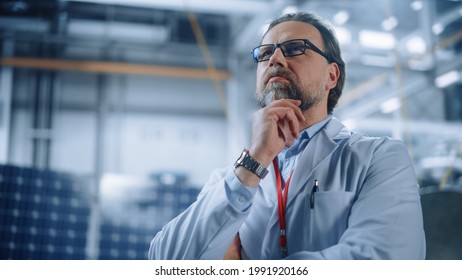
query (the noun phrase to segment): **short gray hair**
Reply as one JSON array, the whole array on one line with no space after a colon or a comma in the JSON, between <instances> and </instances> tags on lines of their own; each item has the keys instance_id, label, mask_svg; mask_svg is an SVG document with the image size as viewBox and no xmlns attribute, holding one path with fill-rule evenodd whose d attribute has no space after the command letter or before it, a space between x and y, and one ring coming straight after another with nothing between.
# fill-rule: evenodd
<instances>
[{"instance_id":1,"label":"short gray hair","mask_svg":"<svg viewBox=\"0 0 462 280\"><path fill-rule=\"evenodd\" d=\"M330 90L328 98L328 113L332 114L333 110L342 94L343 89L346 76L345 68L345 64L342 58L338 40L337 39L334 31L330 24L324 19L313 13L301 12L286 14L272 21L264 35L275 26L283 22L294 21L304 22L313 26L318 29L324 42L325 48L324 52L325 52L328 58L329 62L334 62L339 66L340 74L336 86Z\"/></svg>"}]
</instances>

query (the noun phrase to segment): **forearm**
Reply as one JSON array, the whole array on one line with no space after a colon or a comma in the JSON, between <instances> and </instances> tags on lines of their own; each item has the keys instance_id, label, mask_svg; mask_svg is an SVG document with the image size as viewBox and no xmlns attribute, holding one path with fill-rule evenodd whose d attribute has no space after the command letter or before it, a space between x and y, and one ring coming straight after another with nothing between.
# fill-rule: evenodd
<instances>
[{"instance_id":1,"label":"forearm","mask_svg":"<svg viewBox=\"0 0 462 280\"><path fill-rule=\"evenodd\" d=\"M247 217L253 196L253 193L238 183L237 178L233 177L232 171L228 171L226 175L222 173L212 177L199 196L196 202L191 205L188 209L166 225L155 237L152 241L149 253L149 259L222 259L229 245L242 224Z\"/></svg>"}]
</instances>

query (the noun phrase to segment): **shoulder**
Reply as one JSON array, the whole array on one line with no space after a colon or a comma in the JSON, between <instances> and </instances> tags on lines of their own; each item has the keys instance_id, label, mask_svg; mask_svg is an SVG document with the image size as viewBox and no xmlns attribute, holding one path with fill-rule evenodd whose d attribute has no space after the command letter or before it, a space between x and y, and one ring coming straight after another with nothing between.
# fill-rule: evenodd
<instances>
[{"instance_id":1,"label":"shoulder","mask_svg":"<svg viewBox=\"0 0 462 280\"><path fill-rule=\"evenodd\" d=\"M377 151L381 150L385 151L400 150L406 150L405 144L400 140L388 137L389 136L373 137L353 132L350 137L348 143L352 147L359 149L369 149L373 151Z\"/></svg>"},{"instance_id":2,"label":"shoulder","mask_svg":"<svg viewBox=\"0 0 462 280\"><path fill-rule=\"evenodd\" d=\"M388 137L371 137L363 135L358 135L353 133L347 146L344 150L349 152L351 156L359 159L361 165L367 166L368 173L377 174L384 172L387 174L398 174L399 172L409 174L414 174L414 167L406 146L401 140L395 139ZM402 172L407 169L410 173Z\"/></svg>"},{"instance_id":3,"label":"shoulder","mask_svg":"<svg viewBox=\"0 0 462 280\"><path fill-rule=\"evenodd\" d=\"M370 152L379 151L383 150L384 151L396 150L401 151L406 151L406 147L404 143L400 140L392 138L387 136L373 137L357 132L351 131L338 120L333 117L329 124L326 128L326 133L330 136L333 141L342 146L343 145L347 146L353 149L362 151L366 150Z\"/></svg>"},{"instance_id":4,"label":"shoulder","mask_svg":"<svg viewBox=\"0 0 462 280\"><path fill-rule=\"evenodd\" d=\"M336 119L332 119L331 123L333 123L331 127L332 131L328 131L329 127L325 128L327 134L331 133L330 137L339 147L338 152L344 154L346 153L366 161L379 160L382 158L386 159L403 160L409 161L409 154L406 145L400 140L386 136L374 137L360 133L351 131ZM335 134L331 134L334 130ZM335 126L335 130L332 129Z\"/></svg>"},{"instance_id":5,"label":"shoulder","mask_svg":"<svg viewBox=\"0 0 462 280\"><path fill-rule=\"evenodd\" d=\"M408 160L409 156L407 148L404 143L400 140L384 136L385 137L371 137L363 135L356 137L352 137L349 143L351 150L362 154L369 154L371 159L383 159Z\"/></svg>"}]
</instances>

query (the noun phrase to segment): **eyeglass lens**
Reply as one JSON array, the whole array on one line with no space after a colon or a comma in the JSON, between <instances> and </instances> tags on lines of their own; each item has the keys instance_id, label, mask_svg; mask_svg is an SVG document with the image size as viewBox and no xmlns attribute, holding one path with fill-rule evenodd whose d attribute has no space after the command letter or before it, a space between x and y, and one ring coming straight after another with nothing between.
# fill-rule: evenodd
<instances>
[{"instance_id":1,"label":"eyeglass lens","mask_svg":"<svg viewBox=\"0 0 462 280\"><path fill-rule=\"evenodd\" d=\"M290 40L292 41L287 41L279 44L273 45L272 44L262 45L254 49L252 53L255 60L258 61L262 61L269 60L277 48L280 48L282 52L285 57L296 56L305 53L306 48L306 44L304 40Z\"/></svg>"}]
</instances>

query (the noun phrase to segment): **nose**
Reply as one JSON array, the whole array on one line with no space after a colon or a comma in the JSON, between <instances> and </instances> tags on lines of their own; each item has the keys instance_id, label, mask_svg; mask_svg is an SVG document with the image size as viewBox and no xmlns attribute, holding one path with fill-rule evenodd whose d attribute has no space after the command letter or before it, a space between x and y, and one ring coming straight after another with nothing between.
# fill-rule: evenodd
<instances>
[{"instance_id":1,"label":"nose","mask_svg":"<svg viewBox=\"0 0 462 280\"><path fill-rule=\"evenodd\" d=\"M287 62L285 57L280 47L276 47L274 51L269 60L269 62L268 66L270 67L279 66L283 67L287 67Z\"/></svg>"}]
</instances>

